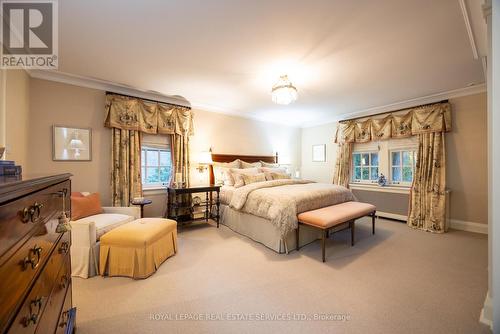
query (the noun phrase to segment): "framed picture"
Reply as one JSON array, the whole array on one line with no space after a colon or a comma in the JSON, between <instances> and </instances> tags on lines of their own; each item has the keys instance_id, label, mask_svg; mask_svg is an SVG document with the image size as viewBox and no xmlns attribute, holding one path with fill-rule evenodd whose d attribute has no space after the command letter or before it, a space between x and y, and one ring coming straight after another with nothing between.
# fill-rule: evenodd
<instances>
[{"instance_id":1,"label":"framed picture","mask_svg":"<svg viewBox=\"0 0 500 334\"><path fill-rule=\"evenodd\" d=\"M53 128L53 161L91 161L92 157L92 132L90 128L79 128L54 125Z\"/></svg>"},{"instance_id":2,"label":"framed picture","mask_svg":"<svg viewBox=\"0 0 500 334\"><path fill-rule=\"evenodd\" d=\"M313 145L312 148L312 161L315 162L325 162L326 160L326 144L322 144L318 145Z\"/></svg>"}]
</instances>

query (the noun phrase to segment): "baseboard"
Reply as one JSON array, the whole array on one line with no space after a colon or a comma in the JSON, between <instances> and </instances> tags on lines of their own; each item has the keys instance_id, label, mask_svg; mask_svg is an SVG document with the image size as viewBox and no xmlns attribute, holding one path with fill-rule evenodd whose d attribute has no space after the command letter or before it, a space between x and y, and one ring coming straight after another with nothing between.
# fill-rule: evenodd
<instances>
[{"instance_id":1,"label":"baseboard","mask_svg":"<svg viewBox=\"0 0 500 334\"><path fill-rule=\"evenodd\" d=\"M488 225L479 223L463 221L455 219L450 219L450 228L454 229L459 230L484 234L488 234Z\"/></svg>"},{"instance_id":2,"label":"baseboard","mask_svg":"<svg viewBox=\"0 0 500 334\"><path fill-rule=\"evenodd\" d=\"M485 300L483 308L482 308L479 321L484 324L490 327L490 328L493 332L493 328L492 315L493 315L492 302L491 298L488 292L485 298Z\"/></svg>"},{"instance_id":3,"label":"baseboard","mask_svg":"<svg viewBox=\"0 0 500 334\"><path fill-rule=\"evenodd\" d=\"M407 216L405 215L396 214L387 212L379 211L377 211L376 214L378 217L385 218L393 219L402 221L406 222L407 220Z\"/></svg>"},{"instance_id":4,"label":"baseboard","mask_svg":"<svg viewBox=\"0 0 500 334\"><path fill-rule=\"evenodd\" d=\"M488 225L479 223L465 221L454 219L449 219L449 228L453 229L484 234L488 234ZM407 220L407 216L403 215L386 212L381 211L377 211L377 216L382 218L386 218L398 220L406 222Z\"/></svg>"}]
</instances>

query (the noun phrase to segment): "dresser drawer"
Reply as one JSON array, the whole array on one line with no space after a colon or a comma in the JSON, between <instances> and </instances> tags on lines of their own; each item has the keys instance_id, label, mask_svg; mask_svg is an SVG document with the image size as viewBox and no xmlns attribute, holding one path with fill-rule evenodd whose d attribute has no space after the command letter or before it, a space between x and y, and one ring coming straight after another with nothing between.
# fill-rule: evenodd
<instances>
[{"instance_id":1,"label":"dresser drawer","mask_svg":"<svg viewBox=\"0 0 500 334\"><path fill-rule=\"evenodd\" d=\"M0 279L2 282L2 289L0 289L0 300L2 300L2 306L0 309L0 323L6 323L28 288L30 284L37 274L42 268L47 261L44 271L41 275L36 284L38 284L43 276L50 276L53 280L57 274L65 256L69 249L69 232L61 235L52 230L53 226L57 223L57 219L51 219L45 225L38 224L35 233L4 265L0 267ZM53 255L49 258L53 248ZM57 246L54 244L58 241ZM48 293L44 296L48 297Z\"/></svg>"},{"instance_id":2,"label":"dresser drawer","mask_svg":"<svg viewBox=\"0 0 500 334\"><path fill-rule=\"evenodd\" d=\"M26 297L9 330L10 333L34 333L40 323L51 296L51 293L56 286L61 282L58 278L58 274L63 266L64 261L68 257L56 256L57 249L54 252L54 261L48 261L46 265L30 291L27 297Z\"/></svg>"},{"instance_id":3,"label":"dresser drawer","mask_svg":"<svg viewBox=\"0 0 500 334\"><path fill-rule=\"evenodd\" d=\"M42 333L40 334L50 333L54 333L61 317L62 307L66 294L67 290L71 283L71 272L69 254L62 258L63 262L53 286L51 294L38 326L35 333Z\"/></svg>"},{"instance_id":4,"label":"dresser drawer","mask_svg":"<svg viewBox=\"0 0 500 334\"><path fill-rule=\"evenodd\" d=\"M0 206L0 234L2 238L0 245L0 266L16 251L14 246L31 232L37 225L42 224L56 214L62 212L62 198L59 193L65 190L68 194L66 208L68 211L70 198L69 194L70 190L70 181L66 181L36 192L14 201Z\"/></svg>"}]
</instances>

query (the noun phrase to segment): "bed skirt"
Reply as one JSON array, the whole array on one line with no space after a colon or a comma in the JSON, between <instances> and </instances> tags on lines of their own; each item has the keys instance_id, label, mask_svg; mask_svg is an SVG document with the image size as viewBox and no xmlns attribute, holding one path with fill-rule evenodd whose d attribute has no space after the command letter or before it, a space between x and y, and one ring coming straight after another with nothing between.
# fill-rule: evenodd
<instances>
[{"instance_id":1,"label":"bed skirt","mask_svg":"<svg viewBox=\"0 0 500 334\"><path fill-rule=\"evenodd\" d=\"M221 219L220 223L228 227L232 230L253 240L262 244L278 253L286 253L296 249L296 231L294 230L289 233L282 239L276 226L267 219L242 212L233 209L226 205L221 205ZM300 228L300 247L314 241L320 237L319 230L305 226Z\"/></svg>"}]
</instances>

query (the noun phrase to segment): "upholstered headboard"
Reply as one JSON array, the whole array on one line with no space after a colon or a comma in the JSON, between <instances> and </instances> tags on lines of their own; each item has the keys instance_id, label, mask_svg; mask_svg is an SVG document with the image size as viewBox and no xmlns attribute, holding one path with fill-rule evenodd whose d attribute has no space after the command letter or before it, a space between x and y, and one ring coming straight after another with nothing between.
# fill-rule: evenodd
<instances>
[{"instance_id":1,"label":"upholstered headboard","mask_svg":"<svg viewBox=\"0 0 500 334\"><path fill-rule=\"evenodd\" d=\"M257 162L261 161L269 163L278 163L278 153L272 156L243 155L225 154L216 154L212 153L212 162L221 162L225 163L235 161L233 160L239 159L250 163ZM215 180L212 164L209 167L210 180L210 184L214 184Z\"/></svg>"}]
</instances>

